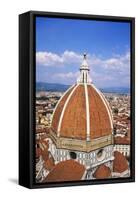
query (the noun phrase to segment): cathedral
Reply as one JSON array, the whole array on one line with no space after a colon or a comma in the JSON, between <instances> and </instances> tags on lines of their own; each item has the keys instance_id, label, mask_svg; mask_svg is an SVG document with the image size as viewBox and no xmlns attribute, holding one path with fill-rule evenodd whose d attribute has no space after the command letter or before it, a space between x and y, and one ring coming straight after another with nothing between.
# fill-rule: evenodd
<instances>
[{"instance_id":1,"label":"cathedral","mask_svg":"<svg viewBox=\"0 0 138 200\"><path fill-rule=\"evenodd\" d=\"M81 180L100 179L122 177L128 177L130 174L129 164L125 156L120 152L115 149L113 130L113 119L112 112L108 103L104 96L96 87L90 77L90 69L87 60L86 54L84 54L82 63L80 67L80 74L75 84L68 89L59 100L53 112L51 126L45 138L42 138L40 133L37 134L38 138L36 141L36 182L66 181Z\"/></svg>"},{"instance_id":2,"label":"cathedral","mask_svg":"<svg viewBox=\"0 0 138 200\"><path fill-rule=\"evenodd\" d=\"M110 172L112 171L112 165L114 157L113 152L113 124L112 113L107 101L102 93L96 88L91 79L90 74L90 70L89 66L87 62L87 56L88 55L84 54L82 63L80 67L80 74L75 84L70 87L64 94L57 104L54 111L50 133L51 142L50 147L50 151L56 163L67 160L71 159L75 160L86 167L85 179L90 179L94 178L94 174L100 165Z\"/></svg>"}]
</instances>

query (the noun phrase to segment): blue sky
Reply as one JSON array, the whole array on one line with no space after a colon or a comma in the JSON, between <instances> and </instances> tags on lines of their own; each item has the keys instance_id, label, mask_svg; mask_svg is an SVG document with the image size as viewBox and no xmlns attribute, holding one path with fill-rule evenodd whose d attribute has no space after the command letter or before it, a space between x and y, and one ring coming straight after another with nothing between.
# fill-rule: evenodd
<instances>
[{"instance_id":1,"label":"blue sky","mask_svg":"<svg viewBox=\"0 0 138 200\"><path fill-rule=\"evenodd\" d=\"M109 86L118 87L129 87L130 67L130 24L128 23L100 21L81 20L71 19L66 19L41 17L37 17L36 20L36 77L37 81L57 83L72 84L75 82L79 74L79 67L82 61L82 54L87 51L88 57L88 61L90 68L91 77L94 83L99 87L111 87Z\"/></svg>"}]
</instances>

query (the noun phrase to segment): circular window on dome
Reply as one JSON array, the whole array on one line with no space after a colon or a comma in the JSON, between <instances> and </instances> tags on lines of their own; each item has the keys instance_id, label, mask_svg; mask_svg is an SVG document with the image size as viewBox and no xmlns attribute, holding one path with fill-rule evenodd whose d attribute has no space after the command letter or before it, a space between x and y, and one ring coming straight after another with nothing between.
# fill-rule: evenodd
<instances>
[{"instance_id":1,"label":"circular window on dome","mask_svg":"<svg viewBox=\"0 0 138 200\"><path fill-rule=\"evenodd\" d=\"M72 159L76 159L77 158L77 154L74 152L70 152L70 158Z\"/></svg>"},{"instance_id":2,"label":"circular window on dome","mask_svg":"<svg viewBox=\"0 0 138 200\"><path fill-rule=\"evenodd\" d=\"M100 161L104 160L106 153L104 149L100 149L97 153L97 160Z\"/></svg>"}]
</instances>

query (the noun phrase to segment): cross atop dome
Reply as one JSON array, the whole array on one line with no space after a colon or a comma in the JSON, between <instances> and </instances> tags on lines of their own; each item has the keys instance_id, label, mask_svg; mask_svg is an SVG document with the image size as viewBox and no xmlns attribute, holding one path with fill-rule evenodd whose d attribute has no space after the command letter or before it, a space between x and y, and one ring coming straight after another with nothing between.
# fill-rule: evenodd
<instances>
[{"instance_id":1,"label":"cross atop dome","mask_svg":"<svg viewBox=\"0 0 138 200\"><path fill-rule=\"evenodd\" d=\"M87 62L87 55L85 52L83 55L83 59L82 63L80 67L80 74L79 78L77 82L80 83L91 83L91 80L89 74L89 70L90 72L89 66Z\"/></svg>"}]
</instances>

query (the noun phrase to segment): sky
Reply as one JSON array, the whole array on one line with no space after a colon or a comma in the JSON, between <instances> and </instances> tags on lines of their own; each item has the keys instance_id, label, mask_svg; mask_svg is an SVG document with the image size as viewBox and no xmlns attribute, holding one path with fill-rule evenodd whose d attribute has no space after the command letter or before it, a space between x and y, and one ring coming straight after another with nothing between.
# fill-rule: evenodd
<instances>
[{"instance_id":1,"label":"sky","mask_svg":"<svg viewBox=\"0 0 138 200\"><path fill-rule=\"evenodd\" d=\"M90 68L90 75L93 82L97 87L107 88L108 87L130 87L130 24L127 22L118 22L104 21L86 20L72 19L56 18L40 17L36 17L36 81L39 82L60 83L65 84L71 84L75 83L79 75L79 68L81 64L83 57L83 53L86 52L87 54L88 63Z\"/></svg>"}]
</instances>

